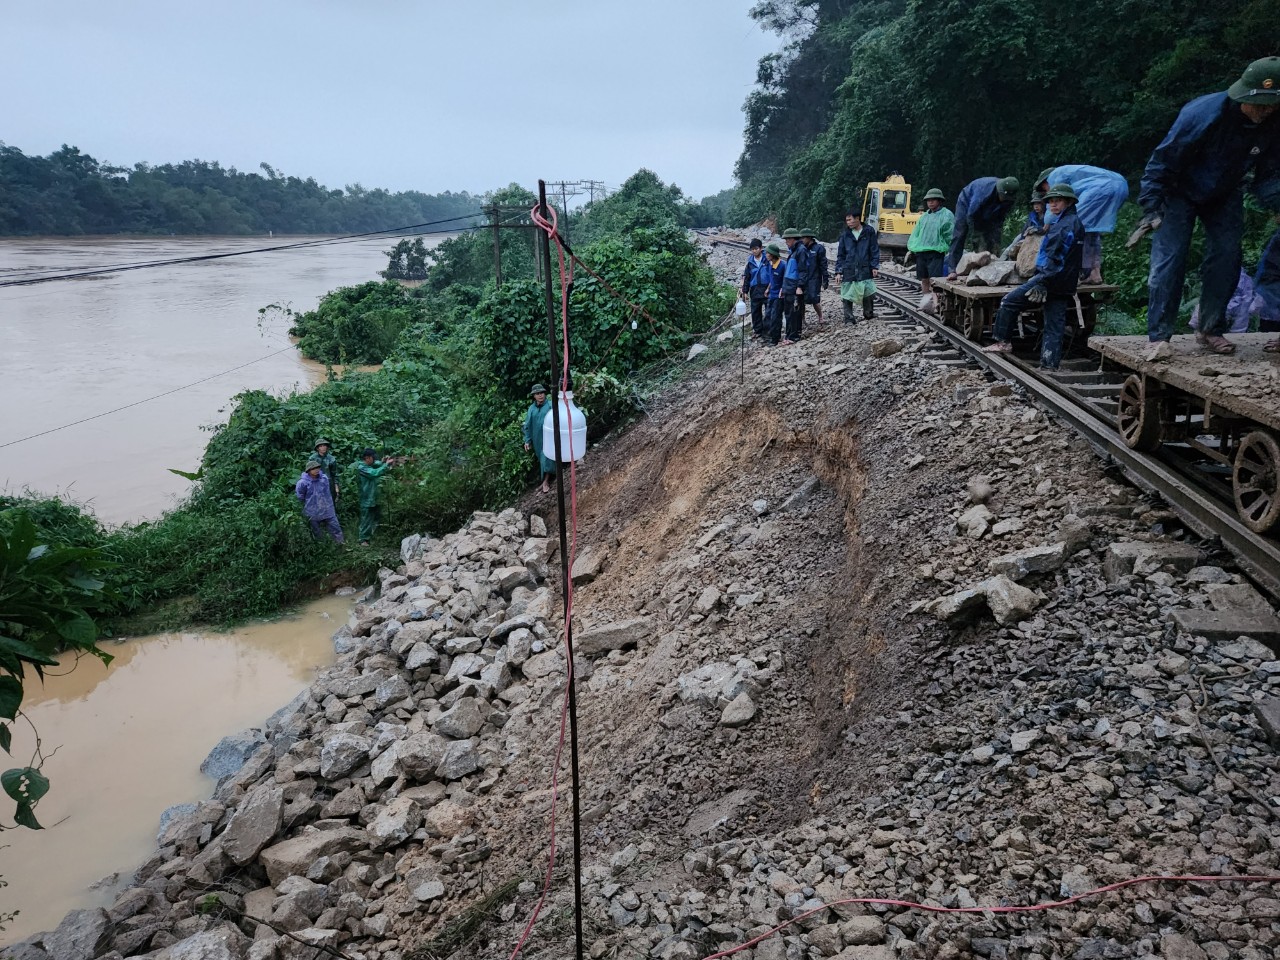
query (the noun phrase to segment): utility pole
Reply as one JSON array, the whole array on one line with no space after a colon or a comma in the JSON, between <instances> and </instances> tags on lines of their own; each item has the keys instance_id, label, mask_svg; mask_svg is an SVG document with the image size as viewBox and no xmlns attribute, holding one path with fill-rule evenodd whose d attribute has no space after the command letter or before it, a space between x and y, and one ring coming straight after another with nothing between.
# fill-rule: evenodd
<instances>
[{"instance_id":1,"label":"utility pole","mask_svg":"<svg viewBox=\"0 0 1280 960\"><path fill-rule=\"evenodd\" d=\"M492 205L484 209L490 218L492 229L492 236L496 287L499 291L502 286L501 251L500 236L500 218L498 205Z\"/></svg>"}]
</instances>

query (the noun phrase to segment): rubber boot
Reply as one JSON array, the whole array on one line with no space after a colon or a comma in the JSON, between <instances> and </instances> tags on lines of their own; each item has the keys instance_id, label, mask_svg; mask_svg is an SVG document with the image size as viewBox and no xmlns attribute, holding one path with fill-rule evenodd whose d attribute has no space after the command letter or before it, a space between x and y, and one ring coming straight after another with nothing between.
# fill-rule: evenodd
<instances>
[{"instance_id":1,"label":"rubber boot","mask_svg":"<svg viewBox=\"0 0 1280 960\"><path fill-rule=\"evenodd\" d=\"M869 296L862 299L863 319L868 321L874 319L874 296Z\"/></svg>"},{"instance_id":2,"label":"rubber boot","mask_svg":"<svg viewBox=\"0 0 1280 960\"><path fill-rule=\"evenodd\" d=\"M851 324L855 323L855 319L853 306L853 302L846 299L841 299L842 311L842 319L845 324Z\"/></svg>"}]
</instances>

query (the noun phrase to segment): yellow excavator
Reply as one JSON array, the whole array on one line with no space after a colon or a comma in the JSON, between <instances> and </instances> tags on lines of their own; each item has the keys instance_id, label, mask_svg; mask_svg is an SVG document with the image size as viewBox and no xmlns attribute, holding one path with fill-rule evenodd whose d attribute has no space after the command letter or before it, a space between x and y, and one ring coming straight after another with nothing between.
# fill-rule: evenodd
<instances>
[{"instance_id":1,"label":"yellow excavator","mask_svg":"<svg viewBox=\"0 0 1280 960\"><path fill-rule=\"evenodd\" d=\"M908 239L920 216L920 212L911 210L911 187L900 174L892 173L884 181L868 183L863 194L862 218L865 223L877 230L880 246L905 251Z\"/></svg>"}]
</instances>

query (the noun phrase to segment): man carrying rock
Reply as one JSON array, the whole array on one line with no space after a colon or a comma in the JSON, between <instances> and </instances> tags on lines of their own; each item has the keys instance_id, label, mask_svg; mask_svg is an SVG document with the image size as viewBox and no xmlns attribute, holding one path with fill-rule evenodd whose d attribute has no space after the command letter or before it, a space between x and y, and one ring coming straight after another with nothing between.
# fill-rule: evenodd
<instances>
[{"instance_id":1,"label":"man carrying rock","mask_svg":"<svg viewBox=\"0 0 1280 960\"><path fill-rule=\"evenodd\" d=\"M1040 369L1056 370L1060 363L1067 305L1074 299L1079 281L1083 250L1083 225L1075 212L1076 196L1070 185L1060 184L1052 187L1045 195L1053 219L1036 260L1036 271L1033 277L1003 298L995 322L995 342L984 349L985 353L1006 353L1012 350L1012 331L1021 313L1043 304L1043 337Z\"/></svg>"},{"instance_id":2,"label":"man carrying rock","mask_svg":"<svg viewBox=\"0 0 1280 960\"><path fill-rule=\"evenodd\" d=\"M802 336L805 296L812 268L812 257L810 251L800 240L800 233L797 229L789 228L782 234L789 251L789 258L787 262L781 291L782 309L786 319L786 333L781 342L785 346L797 342Z\"/></svg>"},{"instance_id":3,"label":"man carrying rock","mask_svg":"<svg viewBox=\"0 0 1280 960\"><path fill-rule=\"evenodd\" d=\"M758 238L753 238L750 242L750 252L743 273L740 297L749 298L752 322L752 337L758 339L763 339L767 332L767 323L765 317L765 308L767 303L770 273L764 253L762 241Z\"/></svg>"},{"instance_id":4,"label":"man carrying rock","mask_svg":"<svg viewBox=\"0 0 1280 960\"><path fill-rule=\"evenodd\" d=\"M1236 346L1225 339L1226 308L1236 286L1242 260L1243 191L1251 174L1250 191L1267 210L1280 210L1280 56L1255 60L1228 90L1199 97L1185 105L1162 142L1153 151L1142 178L1138 201L1145 213L1130 240L1130 246L1146 232L1152 232L1147 333L1152 347L1147 359L1158 362L1173 357L1170 341L1178 316L1193 231L1197 220L1203 224L1205 241L1201 268L1201 326L1196 342L1217 354L1233 354Z\"/></svg>"},{"instance_id":5,"label":"man carrying rock","mask_svg":"<svg viewBox=\"0 0 1280 960\"><path fill-rule=\"evenodd\" d=\"M1020 186L1015 177L983 177L970 182L958 195L955 213L955 223L951 246L946 261L949 281L958 279L956 269L967 242L971 240L977 249L995 252L999 250L1000 239L1004 224L1015 205L1014 197Z\"/></svg>"},{"instance_id":6,"label":"man carrying rock","mask_svg":"<svg viewBox=\"0 0 1280 960\"><path fill-rule=\"evenodd\" d=\"M945 196L940 188L932 188L924 195L925 208L908 239L907 250L915 256L916 277L920 279L923 293L933 306L932 312L936 312L936 302L933 298L932 279L944 276L944 261L951 244L955 220L954 214L944 206ZM929 309L926 305L921 309Z\"/></svg>"},{"instance_id":7,"label":"man carrying rock","mask_svg":"<svg viewBox=\"0 0 1280 960\"><path fill-rule=\"evenodd\" d=\"M1075 208L1085 230L1082 266L1085 283L1098 284L1102 282L1101 265L1102 235L1114 232L1119 209L1129 197L1129 185L1121 174L1095 166L1085 165L1066 165L1046 169L1040 174L1036 186L1037 191L1047 191L1051 184L1069 184L1080 199Z\"/></svg>"},{"instance_id":8,"label":"man carrying rock","mask_svg":"<svg viewBox=\"0 0 1280 960\"><path fill-rule=\"evenodd\" d=\"M313 458L307 461L304 470L295 486L295 495L302 504L314 538L320 539L326 534L339 544L344 542L343 534L337 518L331 491L329 478L325 475L319 460Z\"/></svg>"},{"instance_id":9,"label":"man carrying rock","mask_svg":"<svg viewBox=\"0 0 1280 960\"><path fill-rule=\"evenodd\" d=\"M874 318L875 279L879 276L880 254L877 231L862 222L860 210L850 209L845 216L846 227L841 233L837 247L836 272L841 281L840 293L844 324L855 324L854 303L861 302L862 319L868 321Z\"/></svg>"}]
</instances>

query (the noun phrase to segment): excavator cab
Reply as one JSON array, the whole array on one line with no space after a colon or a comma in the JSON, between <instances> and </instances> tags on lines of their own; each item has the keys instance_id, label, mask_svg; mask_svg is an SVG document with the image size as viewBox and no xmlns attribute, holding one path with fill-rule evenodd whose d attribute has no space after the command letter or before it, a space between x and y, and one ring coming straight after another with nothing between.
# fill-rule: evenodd
<instances>
[{"instance_id":1,"label":"excavator cab","mask_svg":"<svg viewBox=\"0 0 1280 960\"><path fill-rule=\"evenodd\" d=\"M888 176L884 181L868 183L864 193L862 212L863 222L878 230L880 246L905 250L907 241L920 215L910 209L911 187L901 175L895 173Z\"/></svg>"}]
</instances>

